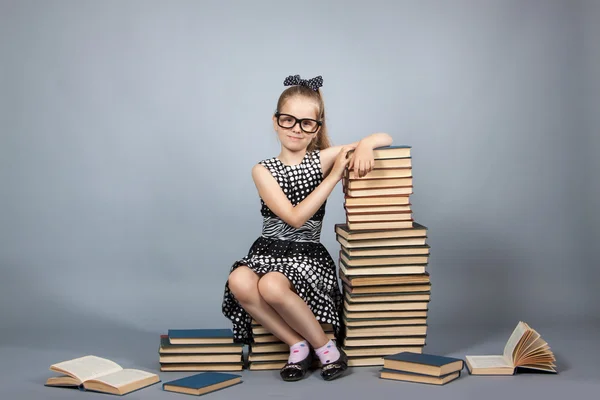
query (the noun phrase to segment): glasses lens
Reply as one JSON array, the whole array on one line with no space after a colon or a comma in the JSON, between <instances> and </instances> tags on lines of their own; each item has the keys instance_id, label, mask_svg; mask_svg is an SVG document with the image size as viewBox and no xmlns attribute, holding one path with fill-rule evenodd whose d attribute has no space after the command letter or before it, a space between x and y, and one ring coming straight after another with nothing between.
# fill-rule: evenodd
<instances>
[{"instance_id":1,"label":"glasses lens","mask_svg":"<svg viewBox=\"0 0 600 400\"><path fill-rule=\"evenodd\" d=\"M279 125L285 128L290 128L294 126L296 122L295 118L291 116L283 114L279 116L278 121Z\"/></svg>"},{"instance_id":2,"label":"glasses lens","mask_svg":"<svg viewBox=\"0 0 600 400\"><path fill-rule=\"evenodd\" d=\"M306 120L302 121L302 127L301 125L302 130L303 130L308 133L313 133L317 130L318 126L317 121L313 120Z\"/></svg>"}]
</instances>

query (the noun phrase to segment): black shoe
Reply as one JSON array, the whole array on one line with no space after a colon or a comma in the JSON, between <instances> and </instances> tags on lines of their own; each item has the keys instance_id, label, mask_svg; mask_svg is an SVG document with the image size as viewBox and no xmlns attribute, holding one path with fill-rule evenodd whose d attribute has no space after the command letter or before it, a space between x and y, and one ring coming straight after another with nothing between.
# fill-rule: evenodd
<instances>
[{"instance_id":1,"label":"black shoe","mask_svg":"<svg viewBox=\"0 0 600 400\"><path fill-rule=\"evenodd\" d=\"M323 365L321 369L321 375L324 380L329 381L333 380L339 377L347 370L348 364L348 360L347 356L343 350L339 347L337 347L340 354L340 357L334 362Z\"/></svg>"},{"instance_id":2,"label":"black shoe","mask_svg":"<svg viewBox=\"0 0 600 400\"><path fill-rule=\"evenodd\" d=\"M297 381L302 379L305 375L308 370L311 366L313 361L312 351L309 351L306 358L296 363L287 363L280 371L280 375L284 381Z\"/></svg>"}]
</instances>

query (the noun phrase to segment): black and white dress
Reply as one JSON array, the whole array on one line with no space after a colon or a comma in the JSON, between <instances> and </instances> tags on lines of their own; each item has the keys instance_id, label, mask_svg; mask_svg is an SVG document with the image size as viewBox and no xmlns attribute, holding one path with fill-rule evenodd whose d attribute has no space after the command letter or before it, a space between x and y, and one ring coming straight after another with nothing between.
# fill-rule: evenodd
<instances>
[{"instance_id":1,"label":"black and white dress","mask_svg":"<svg viewBox=\"0 0 600 400\"><path fill-rule=\"evenodd\" d=\"M296 292L307 304L319 322L332 324L336 338L341 343L341 328L340 324L342 305L342 296L338 285L335 262L320 240L326 201L319 209L303 226L297 229L289 225L273 213L260 198L263 221L262 233L251 246L247 255L233 264L230 273L241 265L246 265L260 276L269 272L275 271L284 274L292 284ZM310 194L323 180L319 149L307 153L300 164L289 166L284 164L276 157L260 161L270 172L277 181L291 203L295 206ZM229 289L226 282L222 307L223 314L233 322L234 341L249 344L253 342L251 326L252 317L244 310Z\"/></svg>"}]
</instances>

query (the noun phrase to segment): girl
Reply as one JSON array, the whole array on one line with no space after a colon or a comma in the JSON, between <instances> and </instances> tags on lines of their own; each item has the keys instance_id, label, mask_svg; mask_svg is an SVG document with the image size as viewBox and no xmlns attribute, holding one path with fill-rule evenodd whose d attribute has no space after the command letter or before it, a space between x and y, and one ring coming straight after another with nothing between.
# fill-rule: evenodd
<instances>
[{"instance_id":1,"label":"girl","mask_svg":"<svg viewBox=\"0 0 600 400\"><path fill-rule=\"evenodd\" d=\"M324 380L337 379L347 368L347 357L337 343L342 342L341 323L342 297L336 276L336 264L320 240L320 236L327 199L347 168L353 168L355 176L362 177L372 170L374 162L373 148L392 144L392 139L388 134L378 133L344 146L330 146L325 121L325 109L320 90L323 82L321 76L306 81L297 75L284 79L284 85L289 86L280 96L273 118L273 126L281 144L281 151L278 156L261 161L252 168L252 177L259 194L263 219L262 234L251 246L247 255L233 264L226 284L222 309L224 315L232 321L235 341L250 344L252 318L290 347L289 359L279 373L284 381L295 381L304 377L313 360L312 348L322 364L321 375ZM321 326L326 323L333 325L336 341L329 340ZM349 149L355 149L351 157L346 157Z\"/></svg>"}]
</instances>

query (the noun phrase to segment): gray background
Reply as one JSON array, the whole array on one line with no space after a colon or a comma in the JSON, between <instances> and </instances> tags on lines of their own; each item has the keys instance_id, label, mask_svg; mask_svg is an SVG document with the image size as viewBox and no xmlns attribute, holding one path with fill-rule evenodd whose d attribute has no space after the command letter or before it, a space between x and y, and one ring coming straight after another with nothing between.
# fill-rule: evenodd
<instances>
[{"instance_id":1,"label":"gray background","mask_svg":"<svg viewBox=\"0 0 600 400\"><path fill-rule=\"evenodd\" d=\"M328 123L333 144L349 143L378 130L392 134L395 144L413 145L414 191L412 198L415 220L430 229L432 293L427 351L462 357L466 354L498 354L518 320L526 321L546 338L558 357L561 374L493 378L466 376L446 387L445 396L461 398L472 393L502 396L547 391L547 398L598 389L597 344L600 308L598 256L600 185L600 117L600 1L372 1L354 4L331 1L1 1L0 6L0 357L3 361L0 390L13 397L78 398L78 392L42 387L52 363L85 354L103 355L128 366L158 371L158 335L171 328L231 326L221 312L223 288L231 263L245 254L260 232L259 200L249 172L253 164L280 152L270 119L286 75L323 76ZM434 396L436 387L377 380L377 368L353 368L354 378L324 384L316 374L293 387L280 381L277 372L244 372L245 384L210 396L259 398L267 394L299 399L318 390L325 396L351 393L395 397L400 393ZM330 197L321 240L336 258L338 248L332 225L345 220L340 185ZM128 398L175 396L151 387ZM163 381L187 374L161 373Z\"/></svg>"}]
</instances>

